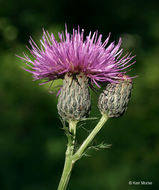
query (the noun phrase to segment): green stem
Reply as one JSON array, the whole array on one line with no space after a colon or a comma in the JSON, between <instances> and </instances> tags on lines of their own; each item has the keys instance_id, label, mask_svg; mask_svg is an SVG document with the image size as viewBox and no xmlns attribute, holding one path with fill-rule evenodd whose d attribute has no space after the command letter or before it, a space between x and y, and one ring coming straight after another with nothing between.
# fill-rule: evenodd
<instances>
[{"instance_id":1,"label":"green stem","mask_svg":"<svg viewBox=\"0 0 159 190\"><path fill-rule=\"evenodd\" d=\"M84 152L89 145L100 130L108 119L108 116L105 114L103 114L100 120L96 126L85 140L78 150L74 154L75 139L76 133L76 129L77 121L70 121L69 124L69 132L67 132L68 141L67 148L65 155L65 162L63 171L60 182L58 188L58 190L66 190L70 177L73 166L75 162L81 158Z\"/></svg>"},{"instance_id":2,"label":"green stem","mask_svg":"<svg viewBox=\"0 0 159 190\"><path fill-rule=\"evenodd\" d=\"M58 190L66 190L69 180L73 166L72 155L73 155L75 142L76 128L77 122L75 121L69 121L69 131L67 133L68 140L67 149L65 155L65 162L63 171L60 182L58 188Z\"/></svg>"},{"instance_id":3,"label":"green stem","mask_svg":"<svg viewBox=\"0 0 159 190\"><path fill-rule=\"evenodd\" d=\"M105 114L103 114L100 120L96 126L85 140L83 143L77 151L73 156L73 162L75 162L82 157L82 156L84 152L88 146L92 141L97 134L101 129L105 123L108 119L108 116Z\"/></svg>"}]
</instances>

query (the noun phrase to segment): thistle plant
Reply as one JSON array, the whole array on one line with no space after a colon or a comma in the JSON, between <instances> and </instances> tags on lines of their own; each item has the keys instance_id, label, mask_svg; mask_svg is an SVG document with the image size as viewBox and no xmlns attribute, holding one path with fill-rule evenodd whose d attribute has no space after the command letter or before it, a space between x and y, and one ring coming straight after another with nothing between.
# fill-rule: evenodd
<instances>
[{"instance_id":1,"label":"thistle plant","mask_svg":"<svg viewBox=\"0 0 159 190\"><path fill-rule=\"evenodd\" d=\"M28 68L23 68L28 72L32 73L34 80L45 79L46 81L42 84L59 79L63 79L63 84L58 93L58 100L57 109L63 124L63 125L68 141L65 157L65 162L63 172L59 183L58 190L66 190L68 184L72 169L77 160L78 160L85 154L88 149L92 147L91 144L97 134L101 129L109 118L114 117L118 117L122 115L126 109L129 101L132 87L132 77L126 76L126 69L134 63L130 61L135 57L128 53L123 56L123 49L120 48L122 42L121 37L116 45L114 41L108 45L110 34L103 43L102 40L102 34L98 35L97 31L92 34L91 32L84 39L84 30L76 29L78 30L73 29L73 33L71 35L67 30L67 26L65 26L65 33L59 33L59 42L55 39L54 34L50 34L43 30L43 36L40 42L42 46L38 47L31 37L29 42L31 46L29 50L32 56L29 56L24 53L23 57L18 56L24 61ZM101 116L98 123L92 130L88 136L79 147L75 151L76 135L76 131L79 121L85 120L89 115L91 108L91 104L90 89L100 88L104 84L105 86L103 92L99 95L98 106ZM106 146L102 144L93 148L107 148L110 146Z\"/></svg>"}]
</instances>

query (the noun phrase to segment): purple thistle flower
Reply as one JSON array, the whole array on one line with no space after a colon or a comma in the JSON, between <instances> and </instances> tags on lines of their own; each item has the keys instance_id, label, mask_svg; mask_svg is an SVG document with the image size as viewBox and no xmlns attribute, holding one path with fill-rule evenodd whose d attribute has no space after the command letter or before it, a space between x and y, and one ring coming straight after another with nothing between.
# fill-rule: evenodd
<instances>
[{"instance_id":1,"label":"purple thistle flower","mask_svg":"<svg viewBox=\"0 0 159 190\"><path fill-rule=\"evenodd\" d=\"M36 80L41 79L47 79L46 83L47 82L61 78L64 78L65 74L68 73L77 74L82 73L89 78L92 84L96 84L99 88L98 82L115 82L122 77L120 74L124 74L126 73L125 69L131 66L135 62L131 63L129 62L136 56L131 56L131 53L128 53L122 57L123 49L120 49L121 44L122 40L120 39L116 46L113 41L108 47L107 45L110 37L110 33L106 40L102 44L102 36L100 33L99 37L97 31L92 34L91 31L84 41L84 30L80 31L79 26L77 30L73 29L73 34L68 33L66 25L65 29L65 33L60 33L58 34L60 41L58 42L52 33L51 35L43 30L43 35L42 40L40 40L41 45L40 48L35 43L31 37L29 42L32 49L29 50L34 58L30 58L28 55L24 54L24 57L20 57L26 64L30 69L23 68L27 71L33 74L33 78Z\"/></svg>"}]
</instances>

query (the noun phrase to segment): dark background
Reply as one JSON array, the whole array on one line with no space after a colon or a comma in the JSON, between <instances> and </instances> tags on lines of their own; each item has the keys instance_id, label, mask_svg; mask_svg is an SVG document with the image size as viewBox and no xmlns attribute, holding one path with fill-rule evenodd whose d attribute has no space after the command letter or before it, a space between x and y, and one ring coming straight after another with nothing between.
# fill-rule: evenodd
<instances>
[{"instance_id":1,"label":"dark background","mask_svg":"<svg viewBox=\"0 0 159 190\"><path fill-rule=\"evenodd\" d=\"M131 76L138 75L139 77L134 80L134 88L127 112L123 117L116 119L110 119L96 139L96 143L103 141L112 144L112 148L91 153L91 157L81 159L75 166L71 178L68 189L73 190L132 190L159 189L159 185L157 172L159 171L159 133L158 118L159 98L158 94L159 90L159 5L158 1L139 0L101 1L70 1L52 1L47 0L43 1L36 0L0 0L0 190L52 190L56 189L61 175L64 159L64 153L66 146L66 139L56 110L57 99L56 94L49 94L48 85L39 86L37 82L32 82L32 75L21 69L23 65L22 61L15 56L15 54L22 55L23 51L27 52L25 45L28 45L29 36L32 36L34 40L38 43L42 35L42 27L53 33L57 36L57 31L64 31L64 24L67 23L69 32L72 32L72 28L79 26L85 29L85 34L98 29L99 33L103 33L103 40L107 37L108 33L112 31L111 40L117 42L120 35L123 39L122 47L127 51L132 51L136 56L136 63L132 67ZM97 96L92 94L92 116L101 116L97 109ZM149 181L154 184L149 186L139 185L128 185L128 181ZM88 133L81 128L78 131L79 144ZM85 127L91 130L97 121L89 122Z\"/></svg>"}]
</instances>

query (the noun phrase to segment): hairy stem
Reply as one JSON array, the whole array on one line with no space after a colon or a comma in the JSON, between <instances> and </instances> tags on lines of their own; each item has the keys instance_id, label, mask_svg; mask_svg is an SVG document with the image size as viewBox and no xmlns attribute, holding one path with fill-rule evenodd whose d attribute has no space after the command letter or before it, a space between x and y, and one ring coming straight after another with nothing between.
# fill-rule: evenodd
<instances>
[{"instance_id":1,"label":"hairy stem","mask_svg":"<svg viewBox=\"0 0 159 190\"><path fill-rule=\"evenodd\" d=\"M83 154L86 149L95 137L97 134L101 129L105 123L108 119L108 116L105 114L103 114L100 120L96 126L85 140L77 151L73 156L73 162L75 162L82 157Z\"/></svg>"},{"instance_id":2,"label":"hairy stem","mask_svg":"<svg viewBox=\"0 0 159 190\"><path fill-rule=\"evenodd\" d=\"M58 188L58 190L66 190L69 180L73 166L72 155L73 155L75 142L76 128L77 122L75 121L70 121L69 124L69 131L65 132L67 133L68 141L67 147L65 155L65 162L63 171L60 182Z\"/></svg>"},{"instance_id":3,"label":"hairy stem","mask_svg":"<svg viewBox=\"0 0 159 190\"><path fill-rule=\"evenodd\" d=\"M103 114L100 120L96 126L85 140L77 151L74 153L75 140L76 134L76 129L77 121L70 121L69 124L69 131L66 132L68 139L67 149L65 155L65 162L63 171L60 182L58 188L58 190L66 190L70 177L71 173L74 163L82 157L85 151L88 147L89 145L103 126L108 119L108 116L105 114Z\"/></svg>"}]
</instances>

